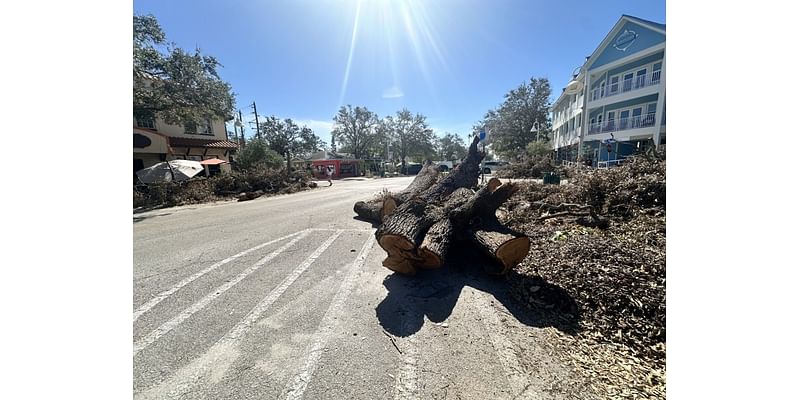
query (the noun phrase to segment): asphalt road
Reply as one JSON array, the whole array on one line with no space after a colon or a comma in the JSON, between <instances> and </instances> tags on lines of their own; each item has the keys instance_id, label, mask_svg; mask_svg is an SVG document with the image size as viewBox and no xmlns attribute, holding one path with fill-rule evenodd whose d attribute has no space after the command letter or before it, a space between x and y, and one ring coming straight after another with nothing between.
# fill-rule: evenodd
<instances>
[{"instance_id":1,"label":"asphalt road","mask_svg":"<svg viewBox=\"0 0 800 400\"><path fill-rule=\"evenodd\" d=\"M506 296L505 281L450 266L411 278L397 275L380 265L385 254L375 242L373 225L356 219L351 207L356 201L369 198L384 188L395 191L407 186L411 178L340 181L305 192L241 202L230 202L173 208L134 214L133 385L134 399L413 399L465 399L568 398L579 389L571 379L569 369L551 355L544 343L552 338L551 328L543 328ZM470 260L455 261L467 265Z\"/></svg>"}]
</instances>

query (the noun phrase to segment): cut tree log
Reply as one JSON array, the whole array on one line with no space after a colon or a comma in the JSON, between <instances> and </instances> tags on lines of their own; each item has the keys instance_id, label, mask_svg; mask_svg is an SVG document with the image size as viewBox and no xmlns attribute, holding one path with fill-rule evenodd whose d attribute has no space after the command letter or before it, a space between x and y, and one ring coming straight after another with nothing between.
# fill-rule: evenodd
<instances>
[{"instance_id":1,"label":"cut tree log","mask_svg":"<svg viewBox=\"0 0 800 400\"><path fill-rule=\"evenodd\" d=\"M479 249L491 257L493 265L486 269L493 273L506 273L515 265L522 261L528 253L530 244L528 237L501 224L495 215L498 208L518 190L516 184L502 185L499 179L493 178L477 192L471 189L477 185L483 153L478 150L478 137L471 144L467 155L459 166L443 179L438 179L438 173L427 172L417 178L403 192L368 202L357 202L354 209L362 218L381 222L375 234L379 244L387 253L387 258L382 262L384 266L399 273L413 275L420 268L440 268L447 260L449 250L459 241Z\"/></svg>"},{"instance_id":2,"label":"cut tree log","mask_svg":"<svg viewBox=\"0 0 800 400\"><path fill-rule=\"evenodd\" d=\"M530 246L530 241L528 237L501 224L496 216L496 209L520 189L515 183L502 184L497 178L492 178L487 184L473 195L465 204L450 212L449 217L454 225L455 231L463 235L462 238L473 243L485 254L497 261L499 268L490 271L497 274L505 274L514 266L518 264L527 256Z\"/></svg>"},{"instance_id":3,"label":"cut tree log","mask_svg":"<svg viewBox=\"0 0 800 400\"><path fill-rule=\"evenodd\" d=\"M385 216L393 212L395 208L424 191L434 184L440 177L440 170L428 160L426 163L406 189L397 193L388 193L377 199L365 202L361 201L355 203L354 210L358 216L372 222L381 223Z\"/></svg>"}]
</instances>

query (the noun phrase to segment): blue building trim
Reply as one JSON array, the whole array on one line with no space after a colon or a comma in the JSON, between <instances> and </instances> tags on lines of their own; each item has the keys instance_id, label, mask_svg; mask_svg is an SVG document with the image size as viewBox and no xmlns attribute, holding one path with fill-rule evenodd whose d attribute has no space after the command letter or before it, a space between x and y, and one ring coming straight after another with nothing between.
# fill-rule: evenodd
<instances>
[{"instance_id":1,"label":"blue building trim","mask_svg":"<svg viewBox=\"0 0 800 400\"><path fill-rule=\"evenodd\" d=\"M608 75L611 76L619 74L637 67L648 65L658 61L663 60L664 55L663 51L657 53L647 57L633 61L619 67L609 70Z\"/></svg>"},{"instance_id":2,"label":"blue building trim","mask_svg":"<svg viewBox=\"0 0 800 400\"><path fill-rule=\"evenodd\" d=\"M590 111L590 118L593 118L602 111L605 110L605 112L614 111L618 109L631 107L639 105L643 105L652 103L657 102L659 94L655 93L650 95L636 98L621 102L609 104L603 107L596 108Z\"/></svg>"},{"instance_id":3,"label":"blue building trim","mask_svg":"<svg viewBox=\"0 0 800 400\"><path fill-rule=\"evenodd\" d=\"M596 59L589 69L592 70L659 44L666 42L666 35L644 27L642 25L627 21L617 32L610 42Z\"/></svg>"}]
</instances>

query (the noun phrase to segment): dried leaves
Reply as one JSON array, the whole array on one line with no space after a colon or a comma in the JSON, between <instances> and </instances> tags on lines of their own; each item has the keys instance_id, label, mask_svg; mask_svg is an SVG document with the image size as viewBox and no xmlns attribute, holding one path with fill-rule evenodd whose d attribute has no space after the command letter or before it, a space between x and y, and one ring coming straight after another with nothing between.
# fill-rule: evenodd
<instances>
[{"instance_id":1,"label":"dried leaves","mask_svg":"<svg viewBox=\"0 0 800 400\"><path fill-rule=\"evenodd\" d=\"M573 336L561 335L562 339L571 342L565 353L586 375L594 386L603 386L602 397L642 398L664 398L664 382L666 326L666 161L638 158L623 166L607 170L573 170L568 184L558 186L527 184L510 200L503 218L510 227L523 231L532 238L530 254L509 276L513 295L534 310L556 313L558 318L578 312L579 335ZM608 229L591 228L578 225L574 216L543 218L563 203L590 205L593 211L610 222ZM564 307L564 298L552 296L553 291L537 290L542 281L562 289L574 303L574 311Z\"/></svg>"}]
</instances>

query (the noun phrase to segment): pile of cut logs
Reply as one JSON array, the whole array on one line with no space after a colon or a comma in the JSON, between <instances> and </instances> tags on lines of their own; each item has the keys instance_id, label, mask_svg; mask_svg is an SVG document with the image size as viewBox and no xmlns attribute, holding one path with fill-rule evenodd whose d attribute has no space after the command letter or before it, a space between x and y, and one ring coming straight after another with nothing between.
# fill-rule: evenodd
<instances>
[{"instance_id":1,"label":"pile of cut logs","mask_svg":"<svg viewBox=\"0 0 800 400\"><path fill-rule=\"evenodd\" d=\"M403 274L412 275L420 268L440 268L446 262L449 251L458 244L468 244L479 249L497 264L488 268L492 273L505 274L527 256L531 243L528 237L501 224L496 217L496 210L519 189L515 183L502 184L497 178L490 179L487 184L475 191L480 173L480 164L485 154L478 150L478 137L471 144L467 155L461 163L444 177L435 165L427 163L407 188L398 193L389 193L379 199L357 202L354 207L356 214L363 219L380 224L375 234L379 244L389 255L383 262L384 267Z\"/></svg>"}]
</instances>

